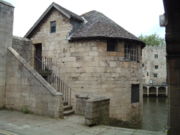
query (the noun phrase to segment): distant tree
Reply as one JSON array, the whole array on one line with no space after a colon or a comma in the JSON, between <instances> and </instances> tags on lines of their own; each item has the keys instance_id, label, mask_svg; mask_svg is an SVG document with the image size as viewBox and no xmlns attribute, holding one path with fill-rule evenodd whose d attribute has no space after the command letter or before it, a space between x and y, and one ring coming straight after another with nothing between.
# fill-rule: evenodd
<instances>
[{"instance_id":1,"label":"distant tree","mask_svg":"<svg viewBox=\"0 0 180 135\"><path fill-rule=\"evenodd\" d=\"M144 42L147 44L145 45L154 46L165 45L165 40L157 35L158 34L154 34L146 36L144 35L140 35L139 38L140 39Z\"/></svg>"}]
</instances>

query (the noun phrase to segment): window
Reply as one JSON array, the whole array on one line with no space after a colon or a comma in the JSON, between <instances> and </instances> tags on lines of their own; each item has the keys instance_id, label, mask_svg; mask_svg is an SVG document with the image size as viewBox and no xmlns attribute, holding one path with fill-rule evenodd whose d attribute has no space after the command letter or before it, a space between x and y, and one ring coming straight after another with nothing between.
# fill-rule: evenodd
<instances>
[{"instance_id":1,"label":"window","mask_svg":"<svg viewBox=\"0 0 180 135\"><path fill-rule=\"evenodd\" d=\"M56 21L51 21L50 24L50 33L55 33L56 31Z\"/></svg>"},{"instance_id":2,"label":"window","mask_svg":"<svg viewBox=\"0 0 180 135\"><path fill-rule=\"evenodd\" d=\"M149 73L147 71L147 76L149 76Z\"/></svg>"},{"instance_id":3,"label":"window","mask_svg":"<svg viewBox=\"0 0 180 135\"><path fill-rule=\"evenodd\" d=\"M144 64L142 64L142 67L144 67Z\"/></svg>"},{"instance_id":4,"label":"window","mask_svg":"<svg viewBox=\"0 0 180 135\"><path fill-rule=\"evenodd\" d=\"M156 73L154 73L154 77L157 78L158 76L158 74Z\"/></svg>"},{"instance_id":5,"label":"window","mask_svg":"<svg viewBox=\"0 0 180 135\"><path fill-rule=\"evenodd\" d=\"M155 65L155 69L158 69L158 65Z\"/></svg>"},{"instance_id":6,"label":"window","mask_svg":"<svg viewBox=\"0 0 180 135\"><path fill-rule=\"evenodd\" d=\"M115 52L119 51L117 40L107 40L107 51L117 51Z\"/></svg>"},{"instance_id":7,"label":"window","mask_svg":"<svg viewBox=\"0 0 180 135\"><path fill-rule=\"evenodd\" d=\"M125 59L128 60L135 61L139 61L140 57L139 59L139 54L138 47L134 45L132 45L126 44L125 47Z\"/></svg>"},{"instance_id":8,"label":"window","mask_svg":"<svg viewBox=\"0 0 180 135\"><path fill-rule=\"evenodd\" d=\"M131 103L135 103L139 102L139 84L132 84L131 87Z\"/></svg>"},{"instance_id":9,"label":"window","mask_svg":"<svg viewBox=\"0 0 180 135\"><path fill-rule=\"evenodd\" d=\"M158 58L158 54L156 54L153 56L157 59Z\"/></svg>"}]
</instances>

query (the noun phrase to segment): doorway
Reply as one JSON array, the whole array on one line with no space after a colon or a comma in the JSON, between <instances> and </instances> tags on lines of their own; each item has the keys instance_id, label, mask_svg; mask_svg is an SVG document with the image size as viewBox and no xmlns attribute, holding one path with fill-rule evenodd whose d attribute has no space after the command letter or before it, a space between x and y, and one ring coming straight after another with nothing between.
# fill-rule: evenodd
<instances>
[{"instance_id":1,"label":"doorway","mask_svg":"<svg viewBox=\"0 0 180 135\"><path fill-rule=\"evenodd\" d=\"M35 51L34 52L34 64L35 68L37 71L41 71L42 69L42 44L40 43L36 44L34 44Z\"/></svg>"}]
</instances>

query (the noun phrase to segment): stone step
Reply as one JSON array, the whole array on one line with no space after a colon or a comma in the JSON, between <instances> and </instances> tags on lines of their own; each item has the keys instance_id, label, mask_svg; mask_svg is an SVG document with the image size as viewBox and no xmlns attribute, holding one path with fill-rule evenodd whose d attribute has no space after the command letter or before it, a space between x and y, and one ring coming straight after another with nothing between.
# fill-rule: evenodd
<instances>
[{"instance_id":1,"label":"stone step","mask_svg":"<svg viewBox=\"0 0 180 135\"><path fill-rule=\"evenodd\" d=\"M63 102L63 105L66 106L68 105L68 102Z\"/></svg>"},{"instance_id":2,"label":"stone step","mask_svg":"<svg viewBox=\"0 0 180 135\"><path fill-rule=\"evenodd\" d=\"M74 114L74 110L68 110L63 112L64 116L68 116L69 115Z\"/></svg>"},{"instance_id":3,"label":"stone step","mask_svg":"<svg viewBox=\"0 0 180 135\"><path fill-rule=\"evenodd\" d=\"M64 107L64 111L71 110L72 110L72 106L68 105L65 105Z\"/></svg>"}]
</instances>

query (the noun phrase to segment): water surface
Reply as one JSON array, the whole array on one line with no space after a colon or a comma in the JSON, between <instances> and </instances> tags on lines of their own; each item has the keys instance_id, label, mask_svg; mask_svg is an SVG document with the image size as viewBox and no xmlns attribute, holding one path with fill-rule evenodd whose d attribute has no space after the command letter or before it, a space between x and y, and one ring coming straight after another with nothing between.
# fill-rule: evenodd
<instances>
[{"instance_id":1,"label":"water surface","mask_svg":"<svg viewBox=\"0 0 180 135\"><path fill-rule=\"evenodd\" d=\"M144 102L143 111L143 116L142 129L148 130L159 131L166 130L167 128L168 112L168 98L164 97L144 97L143 102Z\"/></svg>"}]
</instances>

